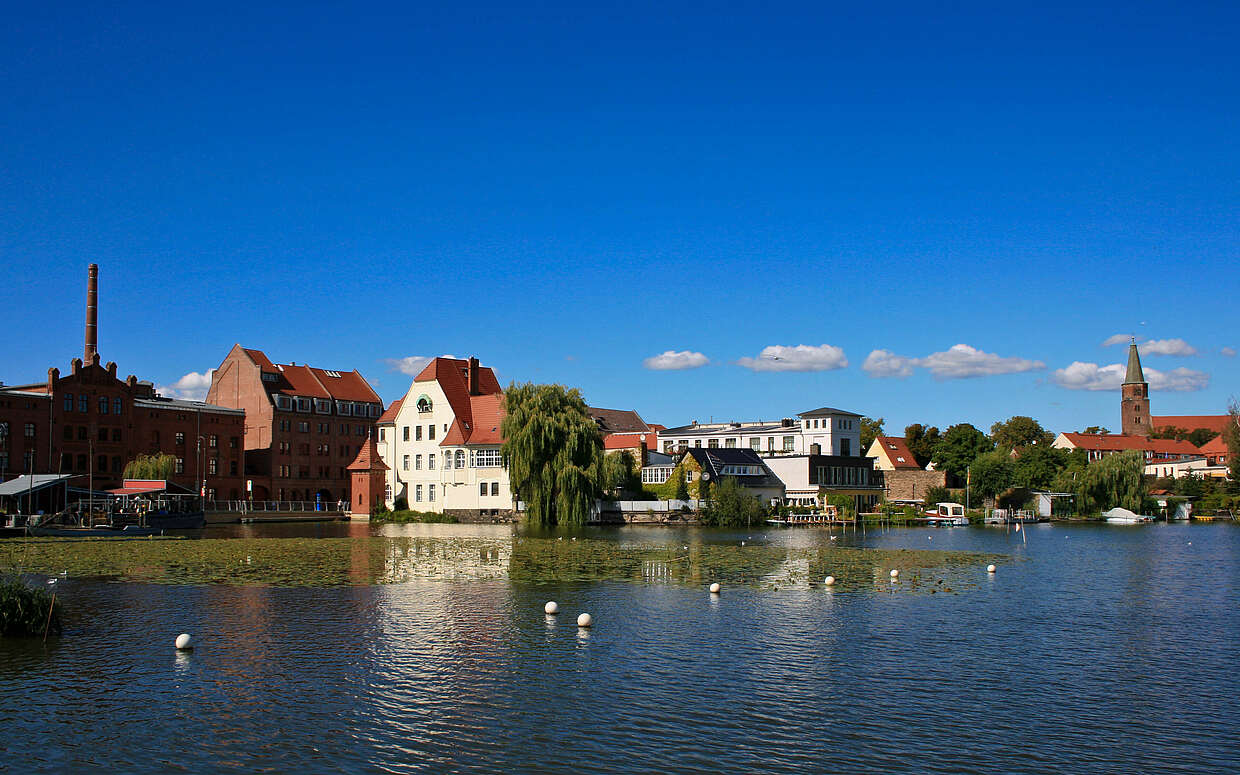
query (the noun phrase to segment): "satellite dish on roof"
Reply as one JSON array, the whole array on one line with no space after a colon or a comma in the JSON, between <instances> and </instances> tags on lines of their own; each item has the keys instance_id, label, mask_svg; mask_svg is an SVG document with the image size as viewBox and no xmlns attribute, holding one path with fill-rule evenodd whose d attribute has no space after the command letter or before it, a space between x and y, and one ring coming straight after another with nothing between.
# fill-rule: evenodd
<instances>
[{"instance_id":1,"label":"satellite dish on roof","mask_svg":"<svg viewBox=\"0 0 1240 775\"><path fill-rule=\"evenodd\" d=\"M703 472L700 479L708 481L711 477L710 473L708 472Z\"/></svg>"}]
</instances>

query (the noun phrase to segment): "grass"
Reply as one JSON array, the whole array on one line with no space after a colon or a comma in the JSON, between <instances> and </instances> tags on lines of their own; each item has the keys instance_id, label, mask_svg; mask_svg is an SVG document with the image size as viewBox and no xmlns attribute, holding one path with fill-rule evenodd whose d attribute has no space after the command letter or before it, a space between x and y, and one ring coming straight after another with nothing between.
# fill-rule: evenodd
<instances>
[{"instance_id":1,"label":"grass","mask_svg":"<svg viewBox=\"0 0 1240 775\"><path fill-rule=\"evenodd\" d=\"M32 587L15 575L6 575L0 582L0 636L40 636L46 631L58 635L61 631L60 615L61 605L46 589Z\"/></svg>"}]
</instances>

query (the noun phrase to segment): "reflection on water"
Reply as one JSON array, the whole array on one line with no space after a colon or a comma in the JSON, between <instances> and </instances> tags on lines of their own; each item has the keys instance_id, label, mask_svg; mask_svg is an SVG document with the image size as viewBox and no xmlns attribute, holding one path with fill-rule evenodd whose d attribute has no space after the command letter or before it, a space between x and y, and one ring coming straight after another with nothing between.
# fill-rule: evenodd
<instances>
[{"instance_id":1,"label":"reflection on water","mask_svg":"<svg viewBox=\"0 0 1240 775\"><path fill-rule=\"evenodd\" d=\"M197 572L195 554L182 554L177 571L139 557L161 584L68 577L57 586L68 606L65 637L56 642L6 640L0 646L0 711L4 765L22 771L573 772L1233 772L1240 753L1233 717L1240 622L1240 531L1231 526L1158 526L1118 533L1102 526L1031 529L1027 543L1001 530L897 530L836 536L813 532L595 531L534 536L506 528L434 525L272 539L261 532L237 538L236 566L256 569L300 555L338 581L330 585L161 583ZM813 580L848 547L873 558L848 585L830 589ZM978 564L926 564L913 549L931 544L950 556L1007 556L993 578ZM460 562L472 568L468 577L416 577L400 583L358 584L357 578L408 578L412 568ZM947 573L971 583L966 594L928 594ZM706 594L702 581L724 571L737 575L717 597ZM196 650L178 654L171 645L180 631L196 635ZM886 561L903 562L894 595ZM575 627L583 610L596 618L592 630ZM562 613L547 617L542 604L554 598ZM300 541L335 547L320 554Z\"/></svg>"}]
</instances>

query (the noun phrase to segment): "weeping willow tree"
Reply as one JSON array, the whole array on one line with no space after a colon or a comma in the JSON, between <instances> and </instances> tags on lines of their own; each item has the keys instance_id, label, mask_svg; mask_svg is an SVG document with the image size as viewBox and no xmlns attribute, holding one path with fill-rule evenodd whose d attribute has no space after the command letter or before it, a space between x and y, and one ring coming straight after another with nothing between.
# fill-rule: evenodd
<instances>
[{"instance_id":1,"label":"weeping willow tree","mask_svg":"<svg viewBox=\"0 0 1240 775\"><path fill-rule=\"evenodd\" d=\"M1122 453L1108 456L1087 466L1079 475L1075 486L1078 511L1083 514L1093 514L1116 507L1124 508L1137 513L1144 512L1146 495L1143 479L1145 461L1142 451L1130 450Z\"/></svg>"},{"instance_id":2,"label":"weeping willow tree","mask_svg":"<svg viewBox=\"0 0 1240 775\"><path fill-rule=\"evenodd\" d=\"M1224 434L1224 441L1228 447L1229 470L1229 477L1227 483L1228 490L1233 493L1240 493L1240 403L1233 399L1229 405L1229 415L1230 421Z\"/></svg>"},{"instance_id":3,"label":"weeping willow tree","mask_svg":"<svg viewBox=\"0 0 1240 775\"><path fill-rule=\"evenodd\" d=\"M123 472L123 478L130 479L167 480L171 478L175 470L176 458L172 455L161 453L157 453L149 455L140 455L125 465Z\"/></svg>"},{"instance_id":4,"label":"weeping willow tree","mask_svg":"<svg viewBox=\"0 0 1240 775\"><path fill-rule=\"evenodd\" d=\"M597 425L589 415L579 391L558 385L514 384L504 392L505 415L501 427L503 438L502 453L508 465L512 488L516 496L525 503L527 518L540 525L569 524L585 524L590 514L593 503L601 491L603 464L602 442Z\"/></svg>"}]
</instances>

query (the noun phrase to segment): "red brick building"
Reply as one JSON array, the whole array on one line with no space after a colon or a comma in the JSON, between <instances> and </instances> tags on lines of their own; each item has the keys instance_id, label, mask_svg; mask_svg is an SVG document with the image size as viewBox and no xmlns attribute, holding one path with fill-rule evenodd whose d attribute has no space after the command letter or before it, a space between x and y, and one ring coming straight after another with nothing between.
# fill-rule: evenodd
<instances>
[{"instance_id":1,"label":"red brick building","mask_svg":"<svg viewBox=\"0 0 1240 775\"><path fill-rule=\"evenodd\" d=\"M354 461L383 412L383 402L358 371L329 370L294 364L274 364L261 350L246 348L236 344L213 374L207 400L208 404L244 410L246 419L244 435L246 477L252 481L254 500L319 501L327 505L350 500L351 481L347 467Z\"/></svg>"},{"instance_id":2,"label":"red brick building","mask_svg":"<svg viewBox=\"0 0 1240 775\"><path fill-rule=\"evenodd\" d=\"M208 498L240 497L242 486L244 412L201 403L158 396L151 383L132 375L119 380L115 362L101 365L97 345L97 265L89 268L86 334L84 358L71 361L69 373L63 376L57 368L50 368L45 383L0 387L0 480L26 473L73 473L72 486L100 490L120 487L124 466L140 454L164 453L177 458L172 481L190 490L206 489Z\"/></svg>"}]
</instances>

